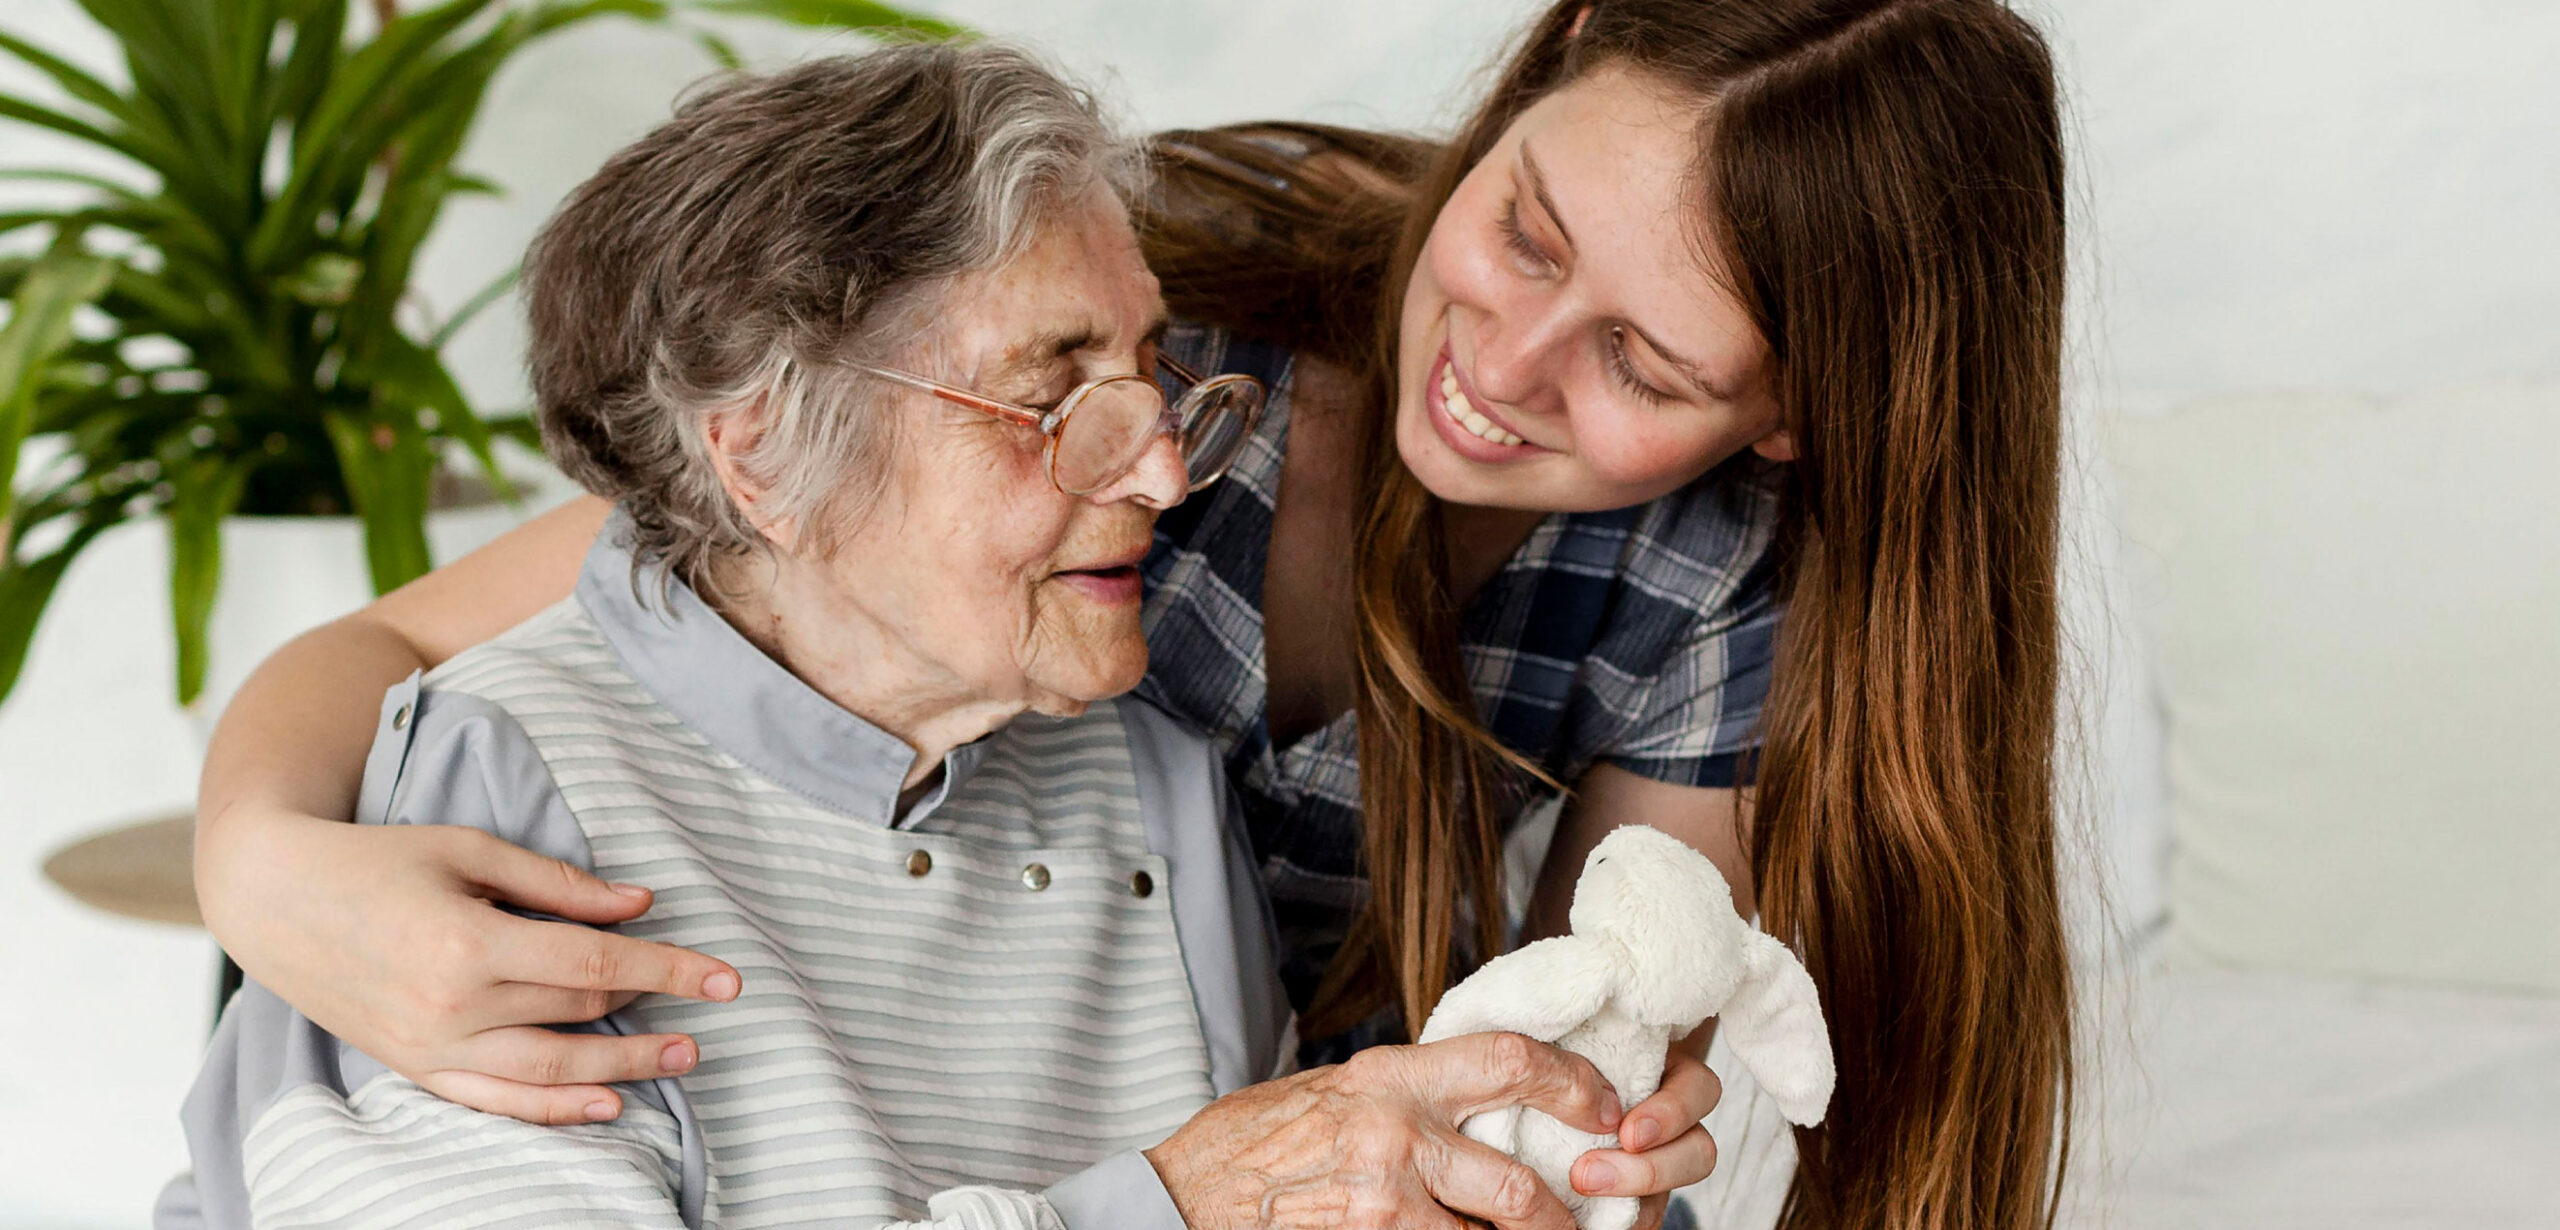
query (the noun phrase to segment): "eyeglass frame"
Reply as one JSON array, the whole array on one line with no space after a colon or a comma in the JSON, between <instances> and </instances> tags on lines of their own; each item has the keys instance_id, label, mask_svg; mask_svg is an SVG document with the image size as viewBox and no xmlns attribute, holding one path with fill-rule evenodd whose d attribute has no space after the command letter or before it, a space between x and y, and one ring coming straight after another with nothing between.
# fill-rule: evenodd
<instances>
[{"instance_id":1,"label":"eyeglass frame","mask_svg":"<svg viewBox=\"0 0 2560 1230\"><path fill-rule=\"evenodd\" d=\"M1179 399L1165 397L1155 378L1139 372L1110 374L1080 383L1047 411L994 399L899 369L860 363L849 364L853 369L925 392L942 400L1040 431L1044 438L1044 468L1053 487L1074 498L1084 498L1124 478L1144 455L1144 448L1121 471L1084 492L1068 492L1056 473L1058 441L1068 419L1090 393L1105 385L1121 381L1142 381L1155 388L1165 407L1155 431L1146 441L1150 448L1158 436L1179 435L1187 423L1179 408L1213 389L1247 387L1253 391L1244 415L1243 434L1249 437L1258 426L1268 392L1261 381L1249 375L1231 373L1205 378L1172 357L1159 353L1154 357L1158 367L1189 386ZM1186 494L1197 492L1217 482L1233 467L1234 457L1206 479L1193 479L1186 464Z\"/></svg>"}]
</instances>

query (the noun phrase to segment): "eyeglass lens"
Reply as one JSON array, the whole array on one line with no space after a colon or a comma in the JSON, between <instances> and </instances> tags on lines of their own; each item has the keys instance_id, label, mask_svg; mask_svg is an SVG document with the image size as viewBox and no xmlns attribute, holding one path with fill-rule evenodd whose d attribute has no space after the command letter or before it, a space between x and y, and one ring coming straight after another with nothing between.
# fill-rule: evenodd
<instances>
[{"instance_id":1,"label":"eyeglass lens","mask_svg":"<svg viewBox=\"0 0 2560 1230\"><path fill-rule=\"evenodd\" d=\"M1212 383L1197 387L1179 408L1184 415L1181 446L1192 489L1196 490L1218 479L1231 467L1247 439L1255 402L1253 385L1242 383Z\"/></svg>"},{"instance_id":2,"label":"eyeglass lens","mask_svg":"<svg viewBox=\"0 0 2560 1230\"><path fill-rule=\"evenodd\" d=\"M1067 415L1055 439L1055 481L1069 494L1085 495L1110 484L1128 471L1151 444L1163 417L1164 398L1151 382L1136 379L1111 380L1088 388Z\"/></svg>"},{"instance_id":3,"label":"eyeglass lens","mask_svg":"<svg viewBox=\"0 0 2560 1230\"><path fill-rule=\"evenodd\" d=\"M1069 494L1086 495L1119 480L1138 460L1156 437L1165 416L1165 396L1154 382L1138 379L1106 381L1087 390L1066 418L1057 435L1054 465L1057 484ZM1193 389L1178 406L1183 427L1179 441L1190 489L1196 490L1223 474L1242 447L1251 401L1249 386L1211 383Z\"/></svg>"}]
</instances>

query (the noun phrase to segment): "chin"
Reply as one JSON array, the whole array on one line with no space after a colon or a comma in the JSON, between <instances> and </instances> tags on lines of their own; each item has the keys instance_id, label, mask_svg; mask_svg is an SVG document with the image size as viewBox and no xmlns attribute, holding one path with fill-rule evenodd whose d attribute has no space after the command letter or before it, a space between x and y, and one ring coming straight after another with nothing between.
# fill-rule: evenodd
<instances>
[{"instance_id":1,"label":"chin","mask_svg":"<svg viewBox=\"0 0 2560 1230\"><path fill-rule=\"evenodd\" d=\"M1522 500L1517 473L1493 474L1454 454L1437 436L1425 420L1418 394L1408 403L1398 404L1395 438L1399 459L1431 495L1448 504L1479 507L1533 507Z\"/></svg>"},{"instance_id":2,"label":"chin","mask_svg":"<svg viewBox=\"0 0 2560 1230\"><path fill-rule=\"evenodd\" d=\"M1054 716L1073 716L1092 703L1123 695L1134 689L1144 677L1148 659L1143 639L1132 637L1126 647L1119 646L1041 671L1035 680L1044 700L1034 708Z\"/></svg>"}]
</instances>

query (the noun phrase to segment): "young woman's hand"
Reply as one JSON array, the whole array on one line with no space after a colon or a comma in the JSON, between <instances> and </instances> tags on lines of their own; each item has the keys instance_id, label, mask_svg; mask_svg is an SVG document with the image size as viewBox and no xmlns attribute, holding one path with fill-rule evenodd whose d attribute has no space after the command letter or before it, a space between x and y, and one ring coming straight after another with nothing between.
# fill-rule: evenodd
<instances>
[{"instance_id":1,"label":"young woman's hand","mask_svg":"<svg viewBox=\"0 0 2560 1230\"><path fill-rule=\"evenodd\" d=\"M717 1001L736 997L737 971L702 954L581 926L628 921L649 909L650 896L472 829L417 826L360 826L285 812L247 814L237 807L198 855L198 881L207 924L244 971L338 1038L449 1101L537 1123L560 1124L615 1118L621 1098L605 1085L684 1072L699 1059L694 1041L683 1035L618 1036L556 1033L542 1025L592 1020L649 991ZM525 919L498 907L497 902L576 921L563 924Z\"/></svg>"},{"instance_id":2,"label":"young woman's hand","mask_svg":"<svg viewBox=\"0 0 2560 1230\"><path fill-rule=\"evenodd\" d=\"M1458 1124L1475 1112L1524 1103L1595 1135L1619 1129L1622 1109L1606 1080L1583 1058L1512 1033L1466 1035L1428 1045L1372 1048L1345 1062L1237 1091L1205 1108L1147 1155L1191 1230L1457 1230L1483 1223L1505 1230L1574 1230L1572 1216L1527 1166L1460 1134Z\"/></svg>"},{"instance_id":3,"label":"young woman's hand","mask_svg":"<svg viewBox=\"0 0 2560 1230\"><path fill-rule=\"evenodd\" d=\"M1659 1226L1670 1192L1708 1178L1716 1163L1718 1150L1701 1123L1721 1099L1721 1080L1681 1042L1669 1054L1662 1086L1627 1114L1617 1131L1621 1148L1593 1150L1577 1160L1570 1177L1577 1192L1594 1196L1636 1196L1644 1199L1638 1230L1652 1230Z\"/></svg>"}]
</instances>

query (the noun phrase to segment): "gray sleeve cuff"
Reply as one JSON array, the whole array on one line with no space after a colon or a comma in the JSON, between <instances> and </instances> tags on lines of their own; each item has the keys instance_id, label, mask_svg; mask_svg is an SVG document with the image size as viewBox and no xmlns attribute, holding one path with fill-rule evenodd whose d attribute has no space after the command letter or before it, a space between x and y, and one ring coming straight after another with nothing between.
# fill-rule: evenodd
<instances>
[{"instance_id":1,"label":"gray sleeve cuff","mask_svg":"<svg viewBox=\"0 0 2560 1230\"><path fill-rule=\"evenodd\" d=\"M1186 1226L1156 1171L1140 1152L1133 1150L1116 1154L1049 1187L1043 1194L1069 1230L1186 1230Z\"/></svg>"}]
</instances>

